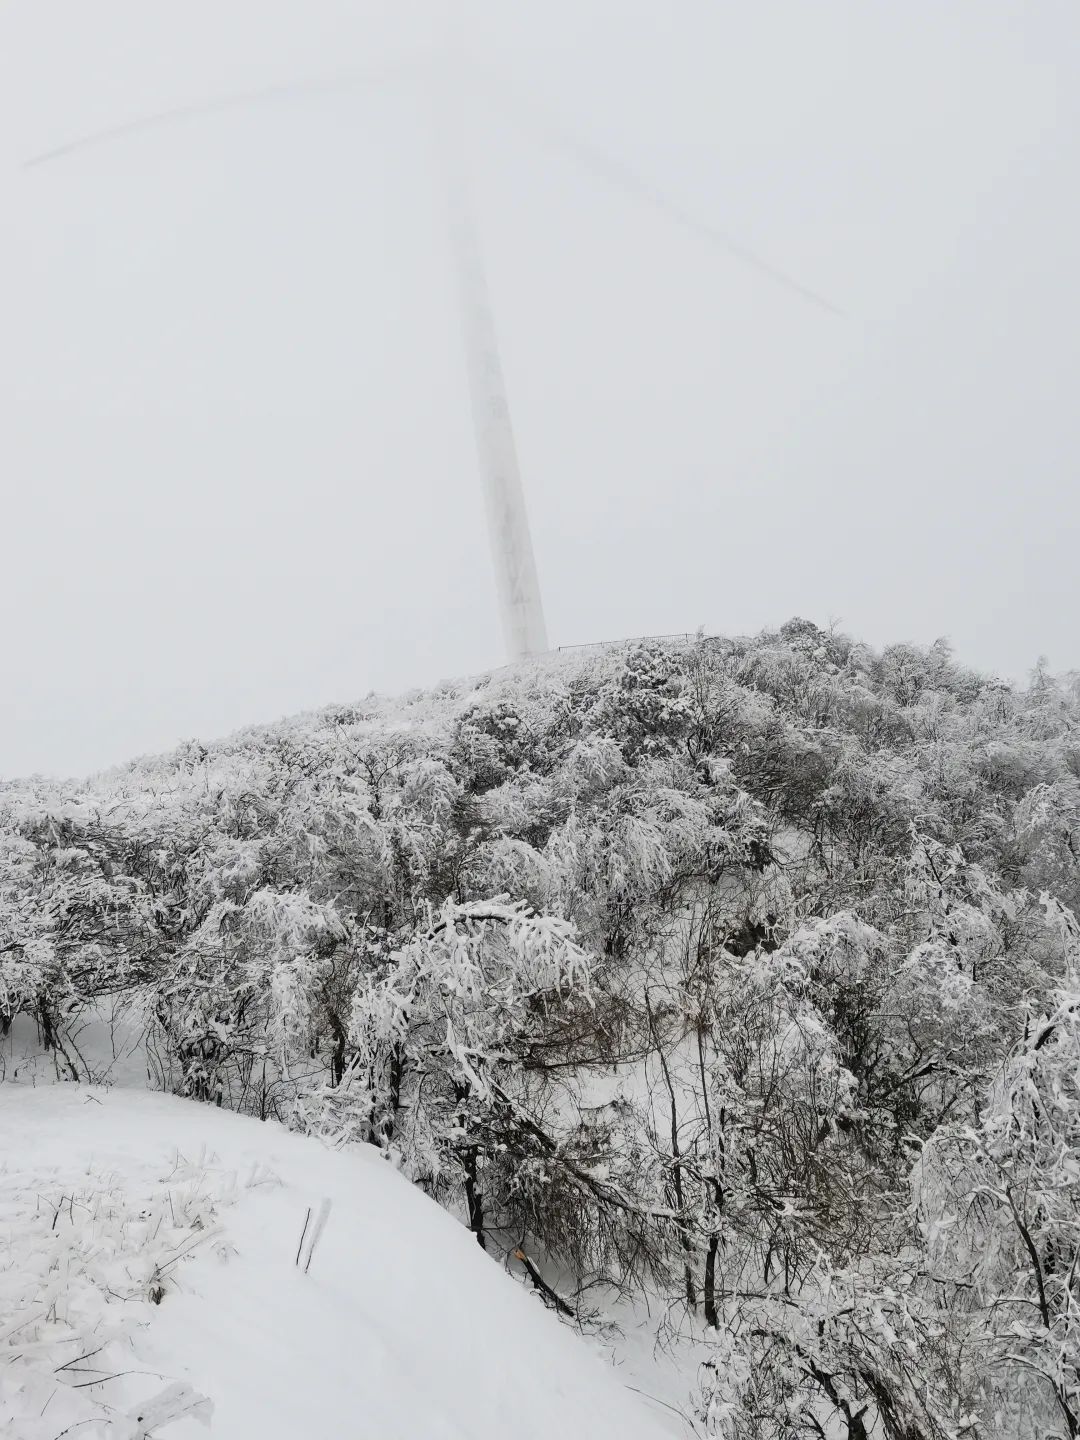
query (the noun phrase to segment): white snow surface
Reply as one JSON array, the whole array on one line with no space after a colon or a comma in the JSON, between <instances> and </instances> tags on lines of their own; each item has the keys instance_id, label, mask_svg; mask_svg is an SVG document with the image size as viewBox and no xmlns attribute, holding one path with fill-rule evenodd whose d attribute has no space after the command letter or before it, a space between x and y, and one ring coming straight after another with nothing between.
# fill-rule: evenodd
<instances>
[{"instance_id":1,"label":"white snow surface","mask_svg":"<svg viewBox=\"0 0 1080 1440\"><path fill-rule=\"evenodd\" d=\"M217 1435L234 1440L289 1440L346 1433L354 1440L647 1440L685 1432L677 1417L646 1409L589 1342L570 1331L480 1250L458 1222L403 1179L375 1151L334 1151L280 1127L165 1095L124 1088L0 1083L0 1434L20 1440L55 1440L69 1425L79 1438ZM329 1218L306 1275L295 1263L305 1216L329 1199ZM158 1305L145 1298L158 1282L165 1290ZM96 1357L70 1364L97 1344L105 1345Z\"/></svg>"}]
</instances>

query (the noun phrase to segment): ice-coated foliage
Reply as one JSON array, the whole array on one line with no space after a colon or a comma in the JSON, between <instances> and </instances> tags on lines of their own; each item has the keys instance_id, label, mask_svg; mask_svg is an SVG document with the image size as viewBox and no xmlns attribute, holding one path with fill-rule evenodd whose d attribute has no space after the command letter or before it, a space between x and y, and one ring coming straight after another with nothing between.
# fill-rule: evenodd
<instances>
[{"instance_id":1,"label":"ice-coated foliage","mask_svg":"<svg viewBox=\"0 0 1080 1440\"><path fill-rule=\"evenodd\" d=\"M637 646L544 661L395 701L373 698L147 759L79 783L9 782L0 788L0 1027L32 1015L63 1076L86 1074L76 1041L79 1016L106 999L146 1018L149 1068L164 1088L317 1132L331 1143L376 1145L566 1314L610 1297L661 1299L666 1334L694 1325L711 1348L695 1399L700 1426L736 1440L811 1436L863 1440L1009 1440L1079 1433L1080 1015L1080 696L1039 666L1028 688L1011 687L959 667L944 644L872 649L798 619L754 639Z\"/></svg>"},{"instance_id":2,"label":"ice-coated foliage","mask_svg":"<svg viewBox=\"0 0 1080 1440\"><path fill-rule=\"evenodd\" d=\"M222 1173L206 1156L191 1162L178 1155L164 1176L141 1177L138 1186L123 1185L115 1174L89 1167L77 1187L60 1188L51 1177L21 1171L22 1157L5 1155L5 1186L0 1211L6 1241L0 1257L0 1416L4 1434L41 1440L76 1431L128 1440L146 1440L158 1427L178 1418L208 1421L213 1403L187 1384L131 1366L132 1339L166 1297L181 1288L184 1268L196 1252L222 1246L216 1218L244 1189L236 1173Z\"/></svg>"}]
</instances>

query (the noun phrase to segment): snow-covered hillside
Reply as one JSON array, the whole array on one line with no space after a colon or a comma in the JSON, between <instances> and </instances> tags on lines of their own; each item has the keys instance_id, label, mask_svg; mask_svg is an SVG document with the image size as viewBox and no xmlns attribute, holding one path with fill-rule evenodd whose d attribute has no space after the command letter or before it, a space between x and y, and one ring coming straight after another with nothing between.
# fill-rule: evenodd
<instances>
[{"instance_id":1,"label":"snow-covered hillside","mask_svg":"<svg viewBox=\"0 0 1080 1440\"><path fill-rule=\"evenodd\" d=\"M4 1084L0 1089L0 1433L22 1440L163 1435L169 1440L207 1433L233 1440L288 1440L345 1434L363 1440L646 1440L686 1432L647 1412L603 1361L485 1256L459 1224L393 1171L369 1146L338 1154L280 1127L168 1096L96 1086ZM329 1199L332 1208L307 1273L295 1263L306 1218Z\"/></svg>"},{"instance_id":2,"label":"snow-covered hillside","mask_svg":"<svg viewBox=\"0 0 1080 1440\"><path fill-rule=\"evenodd\" d=\"M752 639L640 645L538 662L436 690L324 710L66 784L34 779L0 785L0 1093L8 1227L6 1353L27 1439L56 1440L92 1400L161 1417L210 1398L221 1435L322 1433L339 1413L354 1432L374 1436L697 1434L727 1440L1023 1440L1080 1433L1080 1318L1075 1291L1080 1215L1080 679L1038 670L1020 691L959 666L945 646L870 648L798 619ZM306 1277L293 1263L306 1216L330 1199L331 1217Z\"/></svg>"}]
</instances>

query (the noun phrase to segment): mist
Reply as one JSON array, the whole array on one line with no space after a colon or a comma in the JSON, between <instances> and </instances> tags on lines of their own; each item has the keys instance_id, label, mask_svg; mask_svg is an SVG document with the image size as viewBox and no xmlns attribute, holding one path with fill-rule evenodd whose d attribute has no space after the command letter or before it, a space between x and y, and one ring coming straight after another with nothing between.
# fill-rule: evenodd
<instances>
[{"instance_id":1,"label":"mist","mask_svg":"<svg viewBox=\"0 0 1080 1440\"><path fill-rule=\"evenodd\" d=\"M1044 652L1056 670L1078 666L1080 296L1073 273L1080 242L1080 12L1067 3L754 3L462 5L449 41L444 7L202 0L155 5L11 0L0 14L0 473L3 485L5 659L0 697L0 775L78 772L312 706L488 669L503 659L469 403L431 95L441 76L455 85L552 645L688 630L746 633L800 614L872 641L950 639L965 662L1017 678Z\"/></svg>"}]
</instances>

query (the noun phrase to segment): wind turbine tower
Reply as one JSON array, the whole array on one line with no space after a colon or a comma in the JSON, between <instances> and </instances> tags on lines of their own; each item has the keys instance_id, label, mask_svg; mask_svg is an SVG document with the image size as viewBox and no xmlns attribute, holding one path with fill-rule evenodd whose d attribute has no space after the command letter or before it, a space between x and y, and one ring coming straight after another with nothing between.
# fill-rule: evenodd
<instances>
[{"instance_id":1,"label":"wind turbine tower","mask_svg":"<svg viewBox=\"0 0 1080 1440\"><path fill-rule=\"evenodd\" d=\"M441 86L443 102L436 114L438 137L444 154L451 239L459 293L465 352L478 458L502 630L509 660L515 661L547 651L548 645L540 588L482 250L479 242L465 164L460 89L452 83Z\"/></svg>"}]
</instances>

